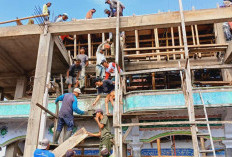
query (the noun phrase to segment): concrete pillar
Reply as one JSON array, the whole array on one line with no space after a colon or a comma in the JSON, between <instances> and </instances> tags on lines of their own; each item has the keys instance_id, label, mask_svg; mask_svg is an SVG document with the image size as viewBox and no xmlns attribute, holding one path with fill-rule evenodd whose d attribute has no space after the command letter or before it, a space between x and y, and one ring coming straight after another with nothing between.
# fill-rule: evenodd
<instances>
[{"instance_id":1,"label":"concrete pillar","mask_svg":"<svg viewBox=\"0 0 232 157\"><path fill-rule=\"evenodd\" d=\"M230 140L223 140L222 142L225 146L225 157L232 157L232 139Z\"/></svg>"},{"instance_id":2,"label":"concrete pillar","mask_svg":"<svg viewBox=\"0 0 232 157\"><path fill-rule=\"evenodd\" d=\"M130 143L130 145L132 149L132 156L135 157L141 157L141 148L143 144L144 143L141 142L137 143Z\"/></svg>"},{"instance_id":3,"label":"concrete pillar","mask_svg":"<svg viewBox=\"0 0 232 157\"><path fill-rule=\"evenodd\" d=\"M26 84L27 80L25 76L22 76L18 78L17 81L15 93L14 99L18 99L22 98L25 94L26 90Z\"/></svg>"},{"instance_id":4,"label":"concrete pillar","mask_svg":"<svg viewBox=\"0 0 232 157\"><path fill-rule=\"evenodd\" d=\"M133 157L141 157L141 148L143 144L144 143L140 142L140 139L139 126L134 126L131 131L132 138L132 140L133 138L132 143L128 144L130 145L132 149L132 153ZM132 119L132 123L139 123L139 120L137 116L136 118L134 118Z\"/></svg>"},{"instance_id":5,"label":"concrete pillar","mask_svg":"<svg viewBox=\"0 0 232 157\"><path fill-rule=\"evenodd\" d=\"M232 131L231 127L232 129L232 124L225 124L224 131L225 136L225 140L224 140L221 142L225 145L226 157L232 157ZM225 116L223 118L224 121L232 121L232 108L227 108Z\"/></svg>"}]
</instances>

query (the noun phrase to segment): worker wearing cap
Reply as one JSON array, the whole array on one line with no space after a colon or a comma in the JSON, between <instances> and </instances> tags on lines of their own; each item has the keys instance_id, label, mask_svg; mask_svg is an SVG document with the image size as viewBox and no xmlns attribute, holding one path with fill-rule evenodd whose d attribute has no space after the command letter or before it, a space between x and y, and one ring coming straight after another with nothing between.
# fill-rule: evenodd
<instances>
[{"instance_id":1,"label":"worker wearing cap","mask_svg":"<svg viewBox=\"0 0 232 157\"><path fill-rule=\"evenodd\" d=\"M86 133L90 136L96 137L100 137L99 154L99 156L109 157L112 145L111 138L112 140L111 130L111 126L108 117L105 115L103 115L103 111L100 109L97 109L93 115L96 122L99 128L99 133L94 134L89 132Z\"/></svg>"},{"instance_id":2,"label":"worker wearing cap","mask_svg":"<svg viewBox=\"0 0 232 157\"><path fill-rule=\"evenodd\" d=\"M48 139L44 139L40 142L39 143L39 149L36 149L34 153L34 157L55 157L55 155L51 152L49 150L50 144L49 146L49 141Z\"/></svg>"},{"instance_id":3,"label":"worker wearing cap","mask_svg":"<svg viewBox=\"0 0 232 157\"><path fill-rule=\"evenodd\" d=\"M75 88L73 92L74 93L67 93L60 96L56 99L55 103L57 103L60 101L62 101L62 105L60 110L59 112L59 116L57 129L55 134L54 143L57 144L58 144L58 140L61 132L64 125L67 125L67 130L66 134L64 138L66 140L71 136L74 124L74 120L73 111L78 114L83 115L85 112L79 109L78 106L78 102L77 98L81 93L80 89L79 88Z\"/></svg>"},{"instance_id":4,"label":"worker wearing cap","mask_svg":"<svg viewBox=\"0 0 232 157\"><path fill-rule=\"evenodd\" d=\"M92 8L94 9L89 10L86 15L86 19L92 19L93 15L96 11L96 9Z\"/></svg>"},{"instance_id":5,"label":"worker wearing cap","mask_svg":"<svg viewBox=\"0 0 232 157\"><path fill-rule=\"evenodd\" d=\"M96 75L97 79L98 77L102 79L105 77L105 71L104 67L101 64L102 61L105 60L106 60L104 53L105 51L110 49L110 45L108 43L109 41L108 40L104 42L98 46L96 54L97 61L96 62Z\"/></svg>"},{"instance_id":6,"label":"worker wearing cap","mask_svg":"<svg viewBox=\"0 0 232 157\"><path fill-rule=\"evenodd\" d=\"M105 4L109 4L110 8L111 11L114 16L117 16L117 6L118 0L105 0ZM119 15L122 16L123 16L123 11L125 8L125 7L120 1L119 3L120 7L119 8Z\"/></svg>"},{"instance_id":7,"label":"worker wearing cap","mask_svg":"<svg viewBox=\"0 0 232 157\"><path fill-rule=\"evenodd\" d=\"M114 92L115 87L114 82L110 80L103 80L102 82L101 78L96 78L95 80L95 84L97 88L97 94L98 94L93 104L91 105L94 106L95 106L100 99L101 95L102 94L106 93L107 95L105 99L105 102L106 114L109 115L108 103L110 100L112 107L114 104L114 102L113 101L115 97L115 90Z\"/></svg>"},{"instance_id":8,"label":"worker wearing cap","mask_svg":"<svg viewBox=\"0 0 232 157\"><path fill-rule=\"evenodd\" d=\"M68 14L67 13L63 13L62 16L58 17L55 22L63 22L67 20L68 18Z\"/></svg>"},{"instance_id":9,"label":"worker wearing cap","mask_svg":"<svg viewBox=\"0 0 232 157\"><path fill-rule=\"evenodd\" d=\"M49 21L50 11L48 8L53 4L50 2L49 2L43 5L43 14L48 14L48 16L44 18L46 20L44 21Z\"/></svg>"},{"instance_id":10,"label":"worker wearing cap","mask_svg":"<svg viewBox=\"0 0 232 157\"><path fill-rule=\"evenodd\" d=\"M85 73L85 69L89 64L88 57L85 53L86 51L85 47L82 47L80 50L79 56L78 54L76 58L78 61L78 59L81 60L81 64L82 68L80 76L80 82L79 80L80 84L80 88L82 91L85 86L85 75L86 77Z\"/></svg>"}]
</instances>

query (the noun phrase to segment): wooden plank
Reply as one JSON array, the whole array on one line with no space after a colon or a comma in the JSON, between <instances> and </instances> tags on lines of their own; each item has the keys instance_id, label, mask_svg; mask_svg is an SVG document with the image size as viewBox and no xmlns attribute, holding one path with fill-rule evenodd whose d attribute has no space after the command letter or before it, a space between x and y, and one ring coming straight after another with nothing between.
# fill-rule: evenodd
<instances>
[{"instance_id":1,"label":"wooden plank","mask_svg":"<svg viewBox=\"0 0 232 157\"><path fill-rule=\"evenodd\" d=\"M125 48L124 51L137 51L152 50L158 50L173 49L182 49L184 48L183 44L182 46L176 46L160 47L151 47L135 48ZM203 48L222 47L224 48L225 46L225 48L228 47L228 44L206 44L202 45L191 45L187 46L191 49L196 48Z\"/></svg>"},{"instance_id":2,"label":"wooden plank","mask_svg":"<svg viewBox=\"0 0 232 157\"><path fill-rule=\"evenodd\" d=\"M157 147L158 153L158 157L161 157L161 140L159 139L157 139Z\"/></svg>"},{"instance_id":3,"label":"wooden plank","mask_svg":"<svg viewBox=\"0 0 232 157\"><path fill-rule=\"evenodd\" d=\"M90 60L92 52L92 48L90 47L92 47L91 42L91 34L88 34L88 57ZM90 64L92 63L90 62L89 62Z\"/></svg>"},{"instance_id":4,"label":"wooden plank","mask_svg":"<svg viewBox=\"0 0 232 157\"><path fill-rule=\"evenodd\" d=\"M157 69L143 70L138 71L124 72L119 74L122 75L131 75L138 74L151 73L158 72L173 71L177 71L184 70L184 68L163 68L161 69Z\"/></svg>"},{"instance_id":5,"label":"wooden plank","mask_svg":"<svg viewBox=\"0 0 232 157\"><path fill-rule=\"evenodd\" d=\"M225 56L225 63L231 63L232 61L232 42L230 42L227 50Z\"/></svg>"},{"instance_id":6,"label":"wooden plank","mask_svg":"<svg viewBox=\"0 0 232 157\"><path fill-rule=\"evenodd\" d=\"M74 35L74 57L76 60L77 52L77 35Z\"/></svg>"},{"instance_id":7,"label":"wooden plank","mask_svg":"<svg viewBox=\"0 0 232 157\"><path fill-rule=\"evenodd\" d=\"M204 124L204 125L207 124L232 124L232 121L207 121L209 122L203 121L181 121L183 122L177 121L174 121L170 122L155 122L139 123L129 123L118 125L114 125L114 127L122 127L129 126L127 127L134 126L150 126L165 125L179 125L183 124L184 125L189 125L187 124L191 125Z\"/></svg>"},{"instance_id":8,"label":"wooden plank","mask_svg":"<svg viewBox=\"0 0 232 157\"><path fill-rule=\"evenodd\" d=\"M201 149L202 150L206 150L205 146L205 142L203 137L200 137ZM206 157L206 153L202 153L202 155L201 153L202 157Z\"/></svg>"},{"instance_id":9,"label":"wooden plank","mask_svg":"<svg viewBox=\"0 0 232 157\"><path fill-rule=\"evenodd\" d=\"M56 148L53 152L54 153L56 157L63 157L67 151L68 150L73 148L81 142L86 138L88 137L88 133L87 135L86 132L85 128L83 128L77 131L77 132L64 142Z\"/></svg>"},{"instance_id":10,"label":"wooden plank","mask_svg":"<svg viewBox=\"0 0 232 157\"><path fill-rule=\"evenodd\" d=\"M175 40L174 33L174 29L175 28L171 27L171 36L172 42L172 46L175 46ZM177 55L173 54L173 59L176 60L176 56ZM175 49L171 50L174 51L175 51Z\"/></svg>"},{"instance_id":11,"label":"wooden plank","mask_svg":"<svg viewBox=\"0 0 232 157\"><path fill-rule=\"evenodd\" d=\"M58 119L58 116L57 116L46 108L38 103L36 103L36 105L47 113L49 114L54 118Z\"/></svg>"},{"instance_id":12,"label":"wooden plank","mask_svg":"<svg viewBox=\"0 0 232 157\"><path fill-rule=\"evenodd\" d=\"M32 16L21 18L18 19L18 18L14 20L4 21L5 22L0 22L0 24L4 24L8 23L15 22L28 19L36 18L41 17L45 17L49 15L47 14L43 14L39 15Z\"/></svg>"},{"instance_id":13,"label":"wooden plank","mask_svg":"<svg viewBox=\"0 0 232 157\"><path fill-rule=\"evenodd\" d=\"M159 48L159 41L158 32L158 28L155 28L154 31L155 43L155 47L158 48ZM157 55L157 61L160 61L160 55ZM159 50L156 50L156 53L159 53Z\"/></svg>"},{"instance_id":14,"label":"wooden plank","mask_svg":"<svg viewBox=\"0 0 232 157\"><path fill-rule=\"evenodd\" d=\"M116 18L105 18L103 19L83 20L79 20L70 22L50 23L49 26L49 32L56 35L67 34L73 35L76 34L88 34L108 32L115 32L116 24L115 26ZM175 26L179 26L181 22L179 12L172 12L168 13L164 13L140 16L120 17L120 31L132 30L137 29L153 29L154 27L161 28ZM184 11L186 25L214 23L218 23L228 21L232 21L232 12L231 8L218 8L214 9L209 9L190 11ZM6 27L0 28L0 37L23 35L38 34L42 32L37 24L33 27L20 26L10 27ZM37 28L34 31L33 28Z\"/></svg>"},{"instance_id":15,"label":"wooden plank","mask_svg":"<svg viewBox=\"0 0 232 157\"><path fill-rule=\"evenodd\" d=\"M182 32L184 44L185 55L185 59L186 63L184 73L185 71L185 89L184 94L186 98L185 101L188 111L189 121L195 121L195 113L193 99L192 82L191 77L191 73L189 57L189 51L188 47L186 31L185 18L183 11L183 7L182 0L179 0L179 4L181 21ZM194 155L197 156L198 156L199 152L199 149L197 135L197 126L195 125L191 125L190 127L192 136L192 140L194 151Z\"/></svg>"},{"instance_id":16,"label":"wooden plank","mask_svg":"<svg viewBox=\"0 0 232 157\"><path fill-rule=\"evenodd\" d=\"M128 128L124 135L122 140L123 142L124 143L127 137L130 133L133 127L131 126L132 127L128 127Z\"/></svg>"},{"instance_id":17,"label":"wooden plank","mask_svg":"<svg viewBox=\"0 0 232 157\"><path fill-rule=\"evenodd\" d=\"M37 147L38 143L40 121L42 110L35 104L37 103L42 104L43 102L43 97L45 89L46 83L47 72L49 71L51 67L48 67L49 62L52 62L53 49L52 46L54 46L54 41L51 34L41 34L40 39L38 53L36 66L35 77L32 96L31 103L30 115L29 115L26 140L24 153L24 157L29 157L33 156L33 153Z\"/></svg>"},{"instance_id":18,"label":"wooden plank","mask_svg":"<svg viewBox=\"0 0 232 157\"><path fill-rule=\"evenodd\" d=\"M135 30L135 42L136 48L139 48L139 34L138 30ZM136 54L139 54L140 52L141 51L136 51ZM137 61L139 61L138 59Z\"/></svg>"},{"instance_id":19,"label":"wooden plank","mask_svg":"<svg viewBox=\"0 0 232 157\"><path fill-rule=\"evenodd\" d=\"M152 89L155 90L156 88L155 73L152 73Z\"/></svg>"},{"instance_id":20,"label":"wooden plank","mask_svg":"<svg viewBox=\"0 0 232 157\"><path fill-rule=\"evenodd\" d=\"M179 46L182 47L183 47L182 37L182 33L181 28L179 25L178 27L179 41ZM184 55L182 53L181 58L182 59L184 59ZM180 51L183 51L183 49L180 49Z\"/></svg>"}]
</instances>

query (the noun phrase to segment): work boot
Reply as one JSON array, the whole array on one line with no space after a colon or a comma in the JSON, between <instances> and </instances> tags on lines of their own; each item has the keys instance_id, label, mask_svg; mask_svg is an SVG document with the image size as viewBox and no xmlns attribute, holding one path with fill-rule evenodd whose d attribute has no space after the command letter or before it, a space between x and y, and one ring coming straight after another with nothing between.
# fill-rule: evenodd
<instances>
[{"instance_id":1,"label":"work boot","mask_svg":"<svg viewBox=\"0 0 232 157\"><path fill-rule=\"evenodd\" d=\"M65 135L64 140L65 142L70 136L71 138L72 132L73 131L67 131Z\"/></svg>"},{"instance_id":2,"label":"work boot","mask_svg":"<svg viewBox=\"0 0 232 157\"><path fill-rule=\"evenodd\" d=\"M54 141L53 142L54 144L58 144L58 142L60 135L61 132L60 131L56 131L55 134Z\"/></svg>"}]
</instances>

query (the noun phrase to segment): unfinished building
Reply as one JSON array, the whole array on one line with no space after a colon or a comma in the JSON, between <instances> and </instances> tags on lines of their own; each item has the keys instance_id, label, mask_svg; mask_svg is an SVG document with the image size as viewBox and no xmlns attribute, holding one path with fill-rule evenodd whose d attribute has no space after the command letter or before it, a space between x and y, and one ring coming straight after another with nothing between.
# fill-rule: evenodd
<instances>
[{"instance_id":1,"label":"unfinished building","mask_svg":"<svg viewBox=\"0 0 232 157\"><path fill-rule=\"evenodd\" d=\"M96 89L92 82L95 75L96 50L98 45L108 38L109 32L113 33L113 48L105 54L108 61L114 61L122 67L124 73L116 74L116 104L114 108L110 107L111 114L110 118L113 128L112 132L115 138L115 149L118 156L132 156L136 157L143 156L180 156L184 157L197 156L211 156L232 157L232 87L232 44L225 41L222 23L232 20L232 8L217 8L215 9L198 10L179 12L171 12L140 16L84 20L61 23L48 23L42 28L37 25L6 27L0 28L0 92L1 96L0 109L0 139L1 153L8 157L19 156L30 157L37 146L39 141L45 137L52 140L59 107L54 102L56 96L67 91L64 82L66 72L82 46L86 47L90 63L86 70L86 85L84 93L79 100L79 107L85 111L95 109L91 106L96 95ZM75 147L78 156L98 156L98 138L88 138L83 142ZM88 130L94 132L99 131L90 115L75 115L75 127L74 132L84 127ZM58 36L67 34L76 36L75 41L68 41L62 42ZM104 98L95 108L104 108ZM120 30L125 32L124 39L119 37ZM123 106L118 102L121 95L123 99ZM44 107L37 107L39 103Z\"/></svg>"}]
</instances>

